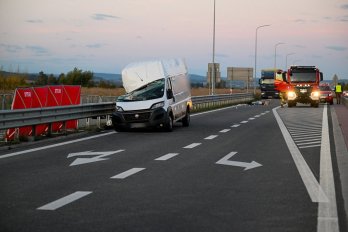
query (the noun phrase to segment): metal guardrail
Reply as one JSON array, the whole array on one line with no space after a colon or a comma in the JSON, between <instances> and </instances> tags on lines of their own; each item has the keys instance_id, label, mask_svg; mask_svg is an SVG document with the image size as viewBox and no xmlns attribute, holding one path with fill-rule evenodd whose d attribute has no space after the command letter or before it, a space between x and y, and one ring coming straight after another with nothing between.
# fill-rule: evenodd
<instances>
[{"instance_id":1,"label":"metal guardrail","mask_svg":"<svg viewBox=\"0 0 348 232\"><path fill-rule=\"evenodd\" d=\"M54 107L40 108L23 109L13 110L6 110L0 111L0 130L12 128L16 128L25 126L29 126L43 124L48 124L52 123L78 119L85 118L97 117L103 115L107 115L112 114L115 108L115 102L107 102L105 103L86 104L80 105L75 105Z\"/></svg>"},{"instance_id":2,"label":"metal guardrail","mask_svg":"<svg viewBox=\"0 0 348 232\"><path fill-rule=\"evenodd\" d=\"M36 108L12 110L0 110L0 130L3 130L11 128L17 128L25 126L33 126L41 124L50 124L56 122L61 122L78 119L97 117L108 115L112 114L115 108L115 102L105 102L101 103L93 103L77 105L63 106L56 107ZM194 109L198 109L203 107L218 106L235 103L243 101L250 101L253 97L251 93L245 94L233 94L206 96L198 96L192 97L193 105Z\"/></svg>"},{"instance_id":3,"label":"metal guardrail","mask_svg":"<svg viewBox=\"0 0 348 232\"><path fill-rule=\"evenodd\" d=\"M216 95L198 96L194 96L190 99L192 99L193 106L193 110L197 110L205 108L214 107L219 107L225 105L248 102L254 99L253 94L251 93L240 93L236 94L230 94Z\"/></svg>"}]
</instances>

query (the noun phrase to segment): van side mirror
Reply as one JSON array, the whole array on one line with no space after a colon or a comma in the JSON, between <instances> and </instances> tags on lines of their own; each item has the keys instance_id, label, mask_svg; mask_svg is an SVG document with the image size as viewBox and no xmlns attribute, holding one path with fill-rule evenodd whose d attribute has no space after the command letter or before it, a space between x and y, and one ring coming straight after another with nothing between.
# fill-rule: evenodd
<instances>
[{"instance_id":1,"label":"van side mirror","mask_svg":"<svg viewBox=\"0 0 348 232\"><path fill-rule=\"evenodd\" d=\"M171 99L174 98L173 91L171 89L167 89L167 99Z\"/></svg>"},{"instance_id":2,"label":"van side mirror","mask_svg":"<svg viewBox=\"0 0 348 232\"><path fill-rule=\"evenodd\" d=\"M323 74L324 73L320 72L320 81L323 81Z\"/></svg>"}]
</instances>

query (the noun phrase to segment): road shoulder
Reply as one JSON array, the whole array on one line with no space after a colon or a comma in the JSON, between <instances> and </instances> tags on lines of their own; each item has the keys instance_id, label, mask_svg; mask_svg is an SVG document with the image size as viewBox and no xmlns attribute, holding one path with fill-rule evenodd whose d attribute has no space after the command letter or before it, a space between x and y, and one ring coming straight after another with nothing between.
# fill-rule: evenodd
<instances>
[{"instance_id":1,"label":"road shoulder","mask_svg":"<svg viewBox=\"0 0 348 232\"><path fill-rule=\"evenodd\" d=\"M334 107L330 107L331 109L332 122L335 145L337 164L339 171L340 180L343 199L344 203L344 207L346 216L346 221L348 221L348 216L347 218L348 212L348 150L345 141L344 136L341 129L339 120Z\"/></svg>"}]
</instances>

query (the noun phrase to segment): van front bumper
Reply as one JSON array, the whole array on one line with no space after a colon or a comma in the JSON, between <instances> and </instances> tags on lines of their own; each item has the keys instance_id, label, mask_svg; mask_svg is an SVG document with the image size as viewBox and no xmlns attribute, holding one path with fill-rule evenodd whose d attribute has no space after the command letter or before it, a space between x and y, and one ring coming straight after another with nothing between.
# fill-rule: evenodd
<instances>
[{"instance_id":1,"label":"van front bumper","mask_svg":"<svg viewBox=\"0 0 348 232\"><path fill-rule=\"evenodd\" d=\"M162 127L168 123L169 119L167 112L162 108L156 108L158 109L150 110L128 111L115 111L112 115L112 122L115 128L128 128L130 129L135 128L158 127Z\"/></svg>"}]
</instances>

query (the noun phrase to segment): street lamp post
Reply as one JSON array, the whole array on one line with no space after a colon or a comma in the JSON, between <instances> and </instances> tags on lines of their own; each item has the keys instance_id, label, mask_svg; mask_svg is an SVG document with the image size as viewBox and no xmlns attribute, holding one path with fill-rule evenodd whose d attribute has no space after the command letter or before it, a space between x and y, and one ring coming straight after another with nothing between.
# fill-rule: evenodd
<instances>
[{"instance_id":1,"label":"street lamp post","mask_svg":"<svg viewBox=\"0 0 348 232\"><path fill-rule=\"evenodd\" d=\"M297 53L290 53L286 55L286 61L285 66L285 70L287 70L287 66L288 56L296 54Z\"/></svg>"},{"instance_id":2,"label":"street lamp post","mask_svg":"<svg viewBox=\"0 0 348 232\"><path fill-rule=\"evenodd\" d=\"M275 46L275 50L274 61L274 69L276 69L276 62L277 50L277 46L285 44L286 43L279 42L281 43L277 43Z\"/></svg>"},{"instance_id":3,"label":"street lamp post","mask_svg":"<svg viewBox=\"0 0 348 232\"><path fill-rule=\"evenodd\" d=\"M213 52L212 63L213 63L211 79L211 95L214 95L215 83L215 12L216 0L214 0L214 8L213 25Z\"/></svg>"},{"instance_id":4,"label":"street lamp post","mask_svg":"<svg viewBox=\"0 0 348 232\"><path fill-rule=\"evenodd\" d=\"M256 75L257 69L256 71L257 65L257 41L258 29L262 28L263 27L272 26L270 25L266 24L268 25L262 25L257 27L255 31L255 58L254 73L254 95L256 92Z\"/></svg>"}]
</instances>

